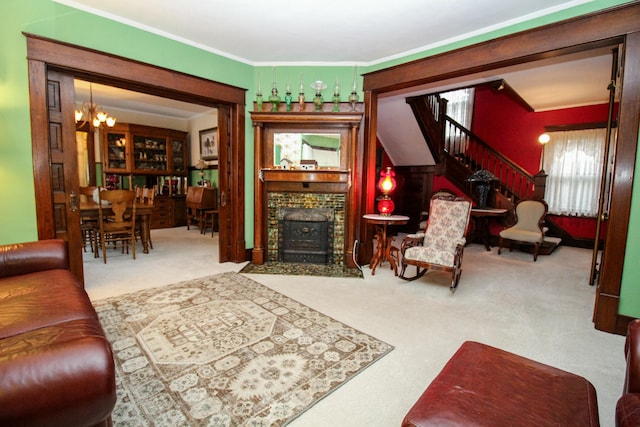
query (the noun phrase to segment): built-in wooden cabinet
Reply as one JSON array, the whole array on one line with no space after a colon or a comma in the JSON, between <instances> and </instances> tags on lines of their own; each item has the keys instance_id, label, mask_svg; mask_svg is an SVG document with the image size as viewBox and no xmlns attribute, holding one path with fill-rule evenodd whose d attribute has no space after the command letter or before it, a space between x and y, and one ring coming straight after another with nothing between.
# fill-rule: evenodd
<instances>
[{"instance_id":1,"label":"built-in wooden cabinet","mask_svg":"<svg viewBox=\"0 0 640 427\"><path fill-rule=\"evenodd\" d=\"M161 195L154 198L154 207L151 219L150 228L153 229L168 228L182 226L186 225L185 206L185 196L171 196Z\"/></svg>"},{"instance_id":2,"label":"built-in wooden cabinet","mask_svg":"<svg viewBox=\"0 0 640 427\"><path fill-rule=\"evenodd\" d=\"M186 175L187 169L187 133L180 131L126 123L124 124L117 124L112 128L105 129L103 136L103 165L105 173L141 175Z\"/></svg>"},{"instance_id":3,"label":"built-in wooden cabinet","mask_svg":"<svg viewBox=\"0 0 640 427\"><path fill-rule=\"evenodd\" d=\"M185 225L185 195L187 176L187 155L188 151L187 132L134 124L118 123L113 127L103 130L102 146L104 182L109 185L114 177L118 184L122 178L128 178L128 188L133 188L133 177L146 176L147 186L156 186L158 193L154 200L154 209L151 220L151 228L165 228Z\"/></svg>"}]
</instances>

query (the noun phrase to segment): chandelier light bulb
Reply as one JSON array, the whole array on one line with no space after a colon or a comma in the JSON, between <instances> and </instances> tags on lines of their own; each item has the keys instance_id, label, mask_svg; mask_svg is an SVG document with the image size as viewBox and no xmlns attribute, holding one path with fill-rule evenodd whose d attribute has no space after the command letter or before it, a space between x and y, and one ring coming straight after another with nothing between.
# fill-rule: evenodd
<instances>
[{"instance_id":1,"label":"chandelier light bulb","mask_svg":"<svg viewBox=\"0 0 640 427\"><path fill-rule=\"evenodd\" d=\"M96 114L96 116L99 121L99 122L103 123L106 121L107 117L107 113L106 113L103 111L98 111Z\"/></svg>"},{"instance_id":2,"label":"chandelier light bulb","mask_svg":"<svg viewBox=\"0 0 640 427\"><path fill-rule=\"evenodd\" d=\"M89 87L90 96L88 102L84 102L79 110L74 110L75 120L76 123L82 122L80 126L83 126L89 122L92 131L98 129L104 124L109 127L113 127L116 122L116 118L111 116L93 101L92 85L90 82Z\"/></svg>"}]
</instances>

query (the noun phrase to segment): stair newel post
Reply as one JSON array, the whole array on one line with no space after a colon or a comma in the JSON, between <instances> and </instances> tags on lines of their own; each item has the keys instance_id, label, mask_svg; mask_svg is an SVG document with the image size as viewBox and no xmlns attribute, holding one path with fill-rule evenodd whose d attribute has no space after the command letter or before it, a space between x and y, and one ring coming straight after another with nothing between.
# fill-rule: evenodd
<instances>
[{"instance_id":1,"label":"stair newel post","mask_svg":"<svg viewBox=\"0 0 640 427\"><path fill-rule=\"evenodd\" d=\"M533 176L534 180L534 199L539 200L543 200L545 196L546 184L547 174L541 170L537 174Z\"/></svg>"},{"instance_id":2,"label":"stair newel post","mask_svg":"<svg viewBox=\"0 0 640 427\"><path fill-rule=\"evenodd\" d=\"M438 95L438 105L439 103L438 119L440 143L441 150L449 148L445 146L446 142L445 143L446 135L446 121L445 119L447 110L447 106L448 100L443 98Z\"/></svg>"}]
</instances>

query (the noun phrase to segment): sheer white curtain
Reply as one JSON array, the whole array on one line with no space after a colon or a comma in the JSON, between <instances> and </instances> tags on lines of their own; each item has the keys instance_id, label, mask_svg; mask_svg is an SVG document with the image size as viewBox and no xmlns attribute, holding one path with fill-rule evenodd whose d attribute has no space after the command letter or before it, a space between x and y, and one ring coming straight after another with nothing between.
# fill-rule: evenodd
<instances>
[{"instance_id":1,"label":"sheer white curtain","mask_svg":"<svg viewBox=\"0 0 640 427\"><path fill-rule=\"evenodd\" d=\"M447 107L447 115L459 123L466 128L470 129L473 111L474 92L474 88L468 88L442 93L441 97L448 100Z\"/></svg>"},{"instance_id":2,"label":"sheer white curtain","mask_svg":"<svg viewBox=\"0 0 640 427\"><path fill-rule=\"evenodd\" d=\"M550 213L563 215L586 216L595 216L597 212L605 147L606 129L587 129L589 130L549 132L551 138L544 148L544 161L543 168L548 174L546 185L545 199L548 204Z\"/></svg>"},{"instance_id":3,"label":"sheer white curtain","mask_svg":"<svg viewBox=\"0 0 640 427\"><path fill-rule=\"evenodd\" d=\"M474 94L474 88L467 88L443 93L442 92L441 97L447 100L447 115L457 122L465 128L470 130L473 112ZM448 145L448 149L450 153L465 153L468 145L468 140L467 136L451 126L446 126L445 131L445 138Z\"/></svg>"}]
</instances>

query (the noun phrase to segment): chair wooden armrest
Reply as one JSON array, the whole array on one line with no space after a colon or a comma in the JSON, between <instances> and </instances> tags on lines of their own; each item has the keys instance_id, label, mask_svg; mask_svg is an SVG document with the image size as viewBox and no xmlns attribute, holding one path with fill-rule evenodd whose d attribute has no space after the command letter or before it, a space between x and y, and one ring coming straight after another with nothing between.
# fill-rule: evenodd
<instances>
[{"instance_id":1,"label":"chair wooden armrest","mask_svg":"<svg viewBox=\"0 0 640 427\"><path fill-rule=\"evenodd\" d=\"M460 278L463 251L466 241L465 237L469 222L471 207L471 202L463 198L444 197L431 199L429 218L426 231L418 233L407 235L401 244L402 262L402 268L400 278L407 280L414 280L422 276L429 270L437 270L450 272L452 276L450 289L454 293ZM416 267L416 274L411 277L405 276L406 268L409 264Z\"/></svg>"},{"instance_id":2,"label":"chair wooden armrest","mask_svg":"<svg viewBox=\"0 0 640 427\"><path fill-rule=\"evenodd\" d=\"M418 233L406 235L401 244L401 253L404 255L406 249L416 246L422 246L425 234L423 233Z\"/></svg>"}]
</instances>

